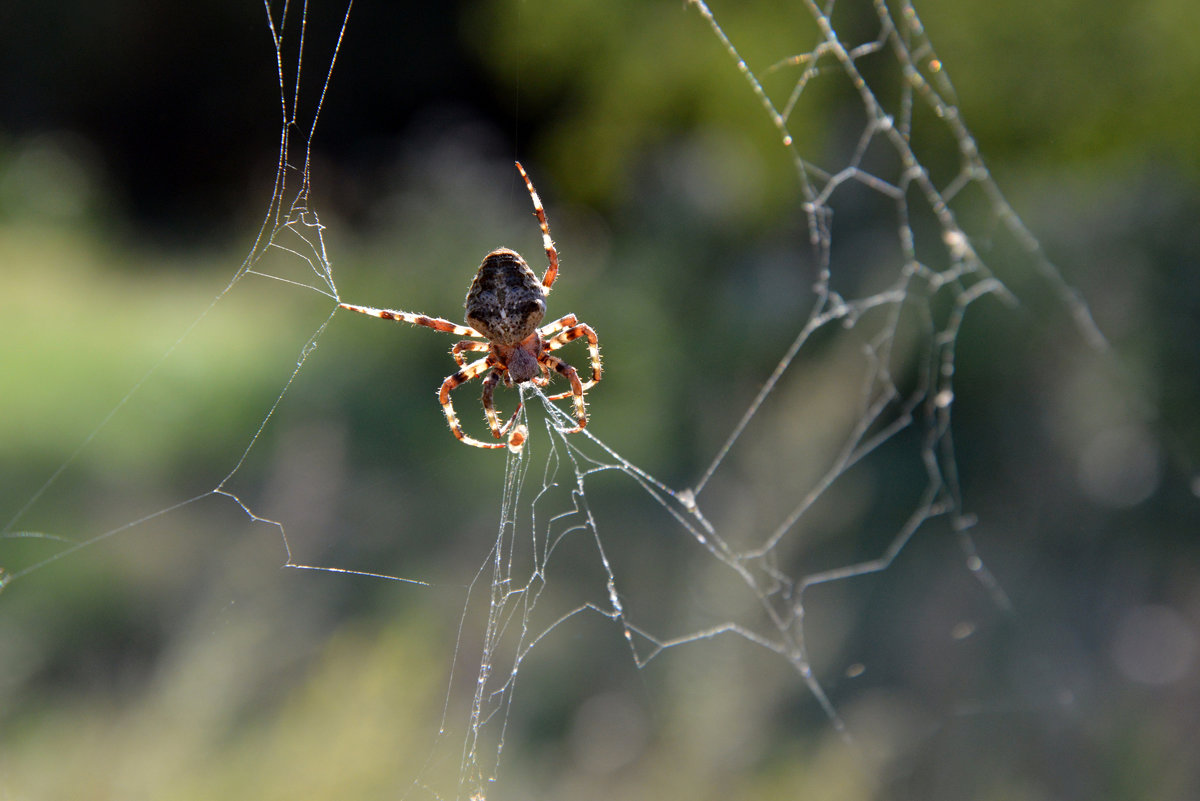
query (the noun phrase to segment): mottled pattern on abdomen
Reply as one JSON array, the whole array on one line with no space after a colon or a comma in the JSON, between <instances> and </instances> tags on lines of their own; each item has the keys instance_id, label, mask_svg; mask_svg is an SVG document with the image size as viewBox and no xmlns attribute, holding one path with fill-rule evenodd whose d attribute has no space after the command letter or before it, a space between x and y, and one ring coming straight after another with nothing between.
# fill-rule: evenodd
<instances>
[{"instance_id":1,"label":"mottled pattern on abdomen","mask_svg":"<svg viewBox=\"0 0 1200 801\"><path fill-rule=\"evenodd\" d=\"M535 331L545 314L545 294L540 281L521 256L512 250L502 248L489 253L483 261L467 295L465 306L467 323L490 340L503 344L517 344Z\"/></svg>"}]
</instances>

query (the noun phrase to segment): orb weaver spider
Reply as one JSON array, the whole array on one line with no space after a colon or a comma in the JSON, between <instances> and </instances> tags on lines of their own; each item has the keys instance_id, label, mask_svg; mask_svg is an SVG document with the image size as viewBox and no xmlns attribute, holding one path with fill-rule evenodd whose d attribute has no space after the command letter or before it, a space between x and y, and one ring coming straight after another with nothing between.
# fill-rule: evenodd
<instances>
[{"instance_id":1,"label":"orb weaver spider","mask_svg":"<svg viewBox=\"0 0 1200 801\"><path fill-rule=\"evenodd\" d=\"M492 402L495 387L502 380L509 386L531 381L538 386L549 384L551 370L568 379L571 390L548 397L551 401L572 397L577 425L563 433L576 433L584 429L588 420L583 394L601 380L602 368L596 331L570 313L539 328L546 311L545 299L558 275L558 254L551 238L542 202L521 163L515 164L529 192L539 224L549 266L540 281L519 253L503 247L486 254L466 295L466 326L416 313L339 303L339 307L385 320L402 321L465 337L475 337L457 342L449 351L460 369L444 380L437 395L452 433L462 443L481 448L508 448L518 451L526 436L523 425L509 435L518 412L504 425ZM509 433L508 441L492 443L478 440L464 433L450 399L451 390L486 373L483 380L482 405L493 436L501 440ZM579 337L587 337L592 376L583 382L574 367L551 353ZM468 364L466 353L486 351L487 356Z\"/></svg>"}]
</instances>

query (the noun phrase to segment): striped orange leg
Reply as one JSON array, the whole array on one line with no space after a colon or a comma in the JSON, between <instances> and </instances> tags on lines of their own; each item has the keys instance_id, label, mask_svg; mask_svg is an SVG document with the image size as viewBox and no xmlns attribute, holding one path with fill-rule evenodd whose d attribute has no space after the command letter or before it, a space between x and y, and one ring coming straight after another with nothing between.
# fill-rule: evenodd
<instances>
[{"instance_id":1,"label":"striped orange leg","mask_svg":"<svg viewBox=\"0 0 1200 801\"><path fill-rule=\"evenodd\" d=\"M581 385L585 392L600 381L602 376L602 368L597 337L594 330L586 324L579 323L574 315L570 314L540 329L549 350L555 350L582 336L587 338L591 367L591 378ZM550 400L559 400L567 397L574 392L566 392L554 396L550 396Z\"/></svg>"},{"instance_id":2,"label":"striped orange leg","mask_svg":"<svg viewBox=\"0 0 1200 801\"><path fill-rule=\"evenodd\" d=\"M486 342L479 342L471 340L464 340L455 344L451 350L451 354L459 366L463 367L467 365L467 359L463 352L477 352L490 350L490 344Z\"/></svg>"},{"instance_id":3,"label":"striped orange leg","mask_svg":"<svg viewBox=\"0 0 1200 801\"><path fill-rule=\"evenodd\" d=\"M530 194L542 233L543 243L547 256L549 266L542 279L542 285L546 293L548 294L558 274L558 254L551 238L545 212L538 194L520 162L516 162L516 166L525 183Z\"/></svg>"},{"instance_id":4,"label":"striped orange leg","mask_svg":"<svg viewBox=\"0 0 1200 801\"><path fill-rule=\"evenodd\" d=\"M381 319L400 321L432 328L436 330L461 336L483 338L482 334L470 327L462 325L440 318L434 318L424 315L394 310L380 309L343 303L339 303L339 307Z\"/></svg>"},{"instance_id":5,"label":"striped orange leg","mask_svg":"<svg viewBox=\"0 0 1200 801\"><path fill-rule=\"evenodd\" d=\"M583 395L583 386L574 367L559 358L547 353L542 356L540 361L568 379L572 387L572 391L568 394L573 397L578 426L572 429L563 430L562 433L576 433L583 430L587 423L586 408Z\"/></svg>"},{"instance_id":6,"label":"striped orange leg","mask_svg":"<svg viewBox=\"0 0 1200 801\"><path fill-rule=\"evenodd\" d=\"M495 409L493 399L494 389L504 375L500 369L494 369L483 381L482 405L493 435L498 439L502 439L516 421L521 409L520 402L508 422L501 425L499 413Z\"/></svg>"},{"instance_id":7,"label":"striped orange leg","mask_svg":"<svg viewBox=\"0 0 1200 801\"><path fill-rule=\"evenodd\" d=\"M467 366L458 372L446 378L441 386L438 396L452 433L458 440L466 444L482 448L501 448L508 446L504 443L490 443L479 441L465 434L458 419L450 399L450 392L460 385L477 377L493 366L490 355ZM488 421L491 422L491 414Z\"/></svg>"}]
</instances>

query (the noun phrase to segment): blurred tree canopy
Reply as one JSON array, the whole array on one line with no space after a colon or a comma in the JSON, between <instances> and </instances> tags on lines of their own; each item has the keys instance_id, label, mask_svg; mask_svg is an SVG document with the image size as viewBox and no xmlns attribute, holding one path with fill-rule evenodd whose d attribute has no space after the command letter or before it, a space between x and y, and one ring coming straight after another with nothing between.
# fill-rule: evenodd
<instances>
[{"instance_id":1,"label":"blurred tree canopy","mask_svg":"<svg viewBox=\"0 0 1200 801\"><path fill-rule=\"evenodd\" d=\"M746 142L759 160L780 152L772 129L721 47L705 34L699 14L679 3L496 0L453 4L362 3L355 7L315 145L347 177L330 190L349 213L360 212L382 191L372 174L395 141L419 130L431 108L456 108L491 123L513 153L530 147L554 169L563 191L578 200L610 208L650 151L669 146L685 131L707 126ZM94 150L106 179L104 205L120 204L137 221L169 223L177 231L248 213L268 180L279 115L271 42L262 6L252 2L146 4L70 0L50 6L31 2L8 2L0 12L0 25L11 34L0 61L0 146L39 132L77 132ZM1012 159L1029 167L1072 163L1106 172L1113 164L1154 162L1195 175L1200 55L1188 39L1200 25L1200 10L1189 0L1165 0L1101 9L1080 0L1015 0L1003 3L929 1L916 6L957 88L963 115L993 164ZM758 74L818 40L814 24L781 0L716 9ZM343 7L313 3L309 43L314 62L330 51ZM834 17L844 38L874 32L874 10L866 4L838 3ZM793 196L786 170L770 168L754 175L764 185L757 210L766 211ZM799 135L837 136L825 123L797 116L791 120ZM303 96L314 102L322 72L312 69ZM782 67L767 79L783 88L795 76Z\"/></svg>"}]
</instances>

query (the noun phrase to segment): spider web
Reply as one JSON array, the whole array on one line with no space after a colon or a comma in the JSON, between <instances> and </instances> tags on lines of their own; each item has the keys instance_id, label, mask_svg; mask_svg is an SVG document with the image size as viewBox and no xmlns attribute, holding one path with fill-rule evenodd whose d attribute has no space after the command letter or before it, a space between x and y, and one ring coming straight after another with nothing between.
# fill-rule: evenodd
<instances>
[{"instance_id":1,"label":"spider web","mask_svg":"<svg viewBox=\"0 0 1200 801\"><path fill-rule=\"evenodd\" d=\"M856 618L879 614L912 581L936 583L948 608L930 625L952 649L1011 618L1012 604L972 535L979 524L959 473L954 422L963 331L978 311L1009 315L1022 305L999 266L1031 267L1093 351L1107 348L1080 295L1067 284L1002 194L957 108L954 90L912 4L875 3L854 37L841 32L834 4L800 3L814 34L787 52L751 55L703 0L690 0L680 25L698 21L696 44L724 54L761 112L752 122L771 126L799 193L800 233L774 264L798 290L768 337L760 334L747 298L694 345L677 330L670 350L689 365L730 359L690 349L733 342L763 359L694 377L682 400L703 429L687 472L663 479L635 438L669 425L662 392L633 393L624 433L603 395L652 376L643 351L609 342L599 322L607 378L590 393L591 424L580 434L563 435L573 419L535 387L521 387L520 421L532 432L523 449L502 458L459 446L441 429L431 451L390 447L365 453L374 462L407 462L410 480L422 469L454 476L461 493L500 495L498 516L454 515L454 498L423 499L417 482L384 507L357 507L354 490L340 501L289 494L288 475L301 487L319 487L333 474L303 475L330 454L347 460L343 430L283 427L306 438L293 472L269 473L263 451L289 452L279 419L296 401L321 408L310 362L417 338L422 332L335 314L337 300L388 307L387 290L408 310L438 313L437 296L421 287L338 290L362 278L340 260L315 207L314 141L352 11L349 3L314 44L307 5L263 5L277 60L281 126L272 200L248 255L224 288L8 519L2 587L28 581L96 546L198 526L265 531L320 599L346 602L339 593L412 592L451 646L450 669L386 678L439 699L436 731L396 745L403 797L474 798L539 795L505 783L511 771L537 784L538 729L568 730L575 756L600 771L632 764L654 736L638 696L675 699L659 722L720 741L733 766L764 758L765 744L828 737L836 744L795 761L870 783L905 756L901 743L929 720L879 707L874 677L889 672L856 646ZM272 355L277 370L218 481L133 517L122 507L95 533L69 538L32 523L99 437L125 437L124 419L175 361L187 364L189 344L223 326L222 307L245 317L286 293L304 307L289 356ZM586 253L559 228L553 189L539 182L555 238L568 253L549 313L575 311L588 323L599 310L558 306L572 280L585 281ZM853 99L848 147L821 145L808 115L814 93ZM440 420L429 392L441 374L407 360L400 419ZM474 219L471 223L505 238L524 217L520 185L477 202L509 204L512 220ZM555 712L543 698L562 664L572 686L560 696L575 713ZM369 360L339 376L365 394L382 363ZM379 543L379 533L410 542L397 569ZM433 539L451 540L468 555L425 549ZM461 419L474 419L470 393L456 393ZM911 643L921 632L897 625L896 640ZM469 534L494 529L489 548ZM1063 701L1057 684L1039 701ZM455 283L434 272L426 283ZM554 713L575 721L554 728Z\"/></svg>"}]
</instances>

